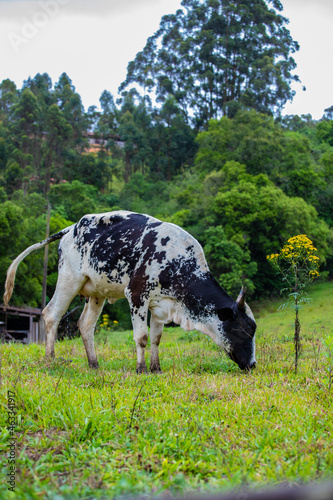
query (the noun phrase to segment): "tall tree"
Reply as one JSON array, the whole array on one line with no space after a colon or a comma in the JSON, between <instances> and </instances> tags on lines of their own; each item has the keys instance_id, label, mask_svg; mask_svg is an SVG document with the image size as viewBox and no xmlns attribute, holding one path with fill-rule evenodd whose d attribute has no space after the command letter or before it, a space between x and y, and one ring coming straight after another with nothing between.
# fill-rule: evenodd
<instances>
[{"instance_id":1,"label":"tall tree","mask_svg":"<svg viewBox=\"0 0 333 500\"><path fill-rule=\"evenodd\" d=\"M102 141L102 148L107 152L109 151L113 144L116 133L117 125L117 118L118 112L116 108L112 94L108 91L104 90L101 95L99 100L102 112L99 117L95 132L101 137Z\"/></svg>"},{"instance_id":2,"label":"tall tree","mask_svg":"<svg viewBox=\"0 0 333 500\"><path fill-rule=\"evenodd\" d=\"M13 110L14 106L18 99L18 94L15 83L8 79L2 81L0 85L0 120L6 124L10 121L11 115L11 111Z\"/></svg>"},{"instance_id":3,"label":"tall tree","mask_svg":"<svg viewBox=\"0 0 333 500\"><path fill-rule=\"evenodd\" d=\"M37 98L29 88L25 88L20 95L19 102L14 106L13 115L13 121L10 125L10 130L14 137L13 146L7 170L7 174L11 177L13 160L19 165L20 169L19 179L20 183L19 187L26 192L30 179L39 168L40 162L40 153L42 138L41 119L41 109Z\"/></svg>"},{"instance_id":4,"label":"tall tree","mask_svg":"<svg viewBox=\"0 0 333 500\"><path fill-rule=\"evenodd\" d=\"M46 139L44 145L45 178L45 195L49 192L52 172L56 176L58 180L62 180L64 171L64 156L73 136L73 130L71 126L67 121L63 113L56 104L52 104L48 109L46 115Z\"/></svg>"},{"instance_id":5,"label":"tall tree","mask_svg":"<svg viewBox=\"0 0 333 500\"><path fill-rule=\"evenodd\" d=\"M163 178L169 181L183 170L183 167L188 166L192 163L194 155L196 151L195 140L195 134L188 124L187 124L174 96L170 95L165 101L160 110L155 110L154 117L154 124L150 136L150 142L153 152L151 160L151 172L157 173L159 178Z\"/></svg>"},{"instance_id":6,"label":"tall tree","mask_svg":"<svg viewBox=\"0 0 333 500\"><path fill-rule=\"evenodd\" d=\"M43 110L55 102L55 97L52 91L52 81L50 77L47 73L42 74L38 73L32 80L30 77L23 83L23 89L28 88L36 95Z\"/></svg>"},{"instance_id":7,"label":"tall tree","mask_svg":"<svg viewBox=\"0 0 333 500\"><path fill-rule=\"evenodd\" d=\"M88 124L82 103L80 95L75 92L75 88L72 84L72 81L65 72L60 77L58 82L55 86L54 93L57 99L57 103L65 118L72 128L73 132L74 147L82 152L86 144L83 134L87 130Z\"/></svg>"},{"instance_id":8,"label":"tall tree","mask_svg":"<svg viewBox=\"0 0 333 500\"><path fill-rule=\"evenodd\" d=\"M13 113L15 109L15 105L18 100L18 94L15 83L8 79L5 79L0 85L0 178L2 183L5 183L4 176L7 175L5 171L8 159L8 155L12 140L12 134L10 134L9 128L14 118Z\"/></svg>"},{"instance_id":9,"label":"tall tree","mask_svg":"<svg viewBox=\"0 0 333 500\"><path fill-rule=\"evenodd\" d=\"M297 42L293 41L289 31L286 27L288 20L279 13L284 9L279 0L252 0L248 2L241 0L182 0L182 8L173 15L164 16L156 34L149 38L145 47L128 66L127 78L120 87L121 91L132 85L140 86L144 92L154 92L157 100L164 102L170 93L176 98L186 116L190 114L195 116L197 125L201 125L211 118L218 118L227 113L231 116L239 106L251 107L266 113L278 113L284 105L294 94L290 86L291 82L299 78L291 73L297 65L291 55L299 49Z\"/></svg>"},{"instance_id":10,"label":"tall tree","mask_svg":"<svg viewBox=\"0 0 333 500\"><path fill-rule=\"evenodd\" d=\"M118 132L124 144L122 151L124 158L124 179L127 184L135 171L140 169L144 173L146 163L151 154L151 149L149 143L149 125L151 118L145 108L143 101L137 106L135 103L132 93L127 93L120 111Z\"/></svg>"}]
</instances>

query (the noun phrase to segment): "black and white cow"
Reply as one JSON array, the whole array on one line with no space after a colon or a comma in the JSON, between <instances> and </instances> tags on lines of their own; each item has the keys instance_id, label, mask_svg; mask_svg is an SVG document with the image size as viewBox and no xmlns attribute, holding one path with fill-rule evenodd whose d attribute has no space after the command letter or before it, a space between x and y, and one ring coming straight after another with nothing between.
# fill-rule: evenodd
<instances>
[{"instance_id":1,"label":"black and white cow","mask_svg":"<svg viewBox=\"0 0 333 500\"><path fill-rule=\"evenodd\" d=\"M255 335L256 325L252 312L246 303L243 289L236 302L220 287L210 272L201 246L190 234L174 224L163 222L147 215L124 211L117 211L98 215L86 215L77 223L28 248L16 258L8 269L5 287L4 302L7 306L13 291L16 270L19 264L28 254L56 240L61 239L59 246L59 273L55 293L43 312L46 329L46 357L53 357L56 334L59 322L77 293L86 298L86 303L78 323L90 366L97 369L98 363L94 346L94 329L106 299L111 303L125 296L129 302L137 353L137 372L146 372L145 351L148 338L147 315L151 311L150 331L151 349L150 371L160 372L158 348L164 325L173 321L186 330L196 329L207 335L235 361L241 369L249 369L255 366Z\"/></svg>"}]
</instances>

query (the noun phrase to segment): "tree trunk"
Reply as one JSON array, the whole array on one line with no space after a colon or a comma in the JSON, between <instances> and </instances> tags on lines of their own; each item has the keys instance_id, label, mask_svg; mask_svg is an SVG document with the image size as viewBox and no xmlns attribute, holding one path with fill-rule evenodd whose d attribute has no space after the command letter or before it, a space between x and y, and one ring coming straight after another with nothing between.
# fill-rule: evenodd
<instances>
[{"instance_id":1,"label":"tree trunk","mask_svg":"<svg viewBox=\"0 0 333 500\"><path fill-rule=\"evenodd\" d=\"M124 179L125 183L128 183L131 177L132 172L131 163L131 157L130 153L126 152L125 159L125 172Z\"/></svg>"}]
</instances>

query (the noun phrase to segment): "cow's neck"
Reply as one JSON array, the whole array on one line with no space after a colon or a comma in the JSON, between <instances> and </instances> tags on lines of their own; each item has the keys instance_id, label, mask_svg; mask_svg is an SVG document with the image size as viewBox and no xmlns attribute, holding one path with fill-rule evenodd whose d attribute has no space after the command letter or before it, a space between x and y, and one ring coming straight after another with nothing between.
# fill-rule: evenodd
<instances>
[{"instance_id":1,"label":"cow's neck","mask_svg":"<svg viewBox=\"0 0 333 500\"><path fill-rule=\"evenodd\" d=\"M201 278L188 283L186 292L177 298L178 305L175 309L175 315L174 322L180 324L183 329L188 330L198 330L207 335L218 345L229 351L228 341L223 330L223 323L219 318L217 313L219 309L229 308L233 308L235 304L234 300L223 290L210 273L208 273Z\"/></svg>"}]
</instances>

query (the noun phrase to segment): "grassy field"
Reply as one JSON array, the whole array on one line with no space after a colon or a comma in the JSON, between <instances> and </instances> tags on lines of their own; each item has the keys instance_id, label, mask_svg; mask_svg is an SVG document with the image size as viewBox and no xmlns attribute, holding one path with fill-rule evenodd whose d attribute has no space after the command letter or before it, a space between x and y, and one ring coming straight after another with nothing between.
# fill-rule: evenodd
<instances>
[{"instance_id":1,"label":"grassy field","mask_svg":"<svg viewBox=\"0 0 333 500\"><path fill-rule=\"evenodd\" d=\"M317 335L322 331L333 330L333 309L332 305L333 289L333 281L329 282L316 284L311 287L308 292L312 302L300 309L300 317L303 334ZM271 335L292 335L293 324L294 320L292 311L278 311L278 307L286 301L282 299L281 300L259 305L256 315L258 325L258 329Z\"/></svg>"},{"instance_id":2,"label":"grassy field","mask_svg":"<svg viewBox=\"0 0 333 500\"><path fill-rule=\"evenodd\" d=\"M333 329L331 302L333 283L315 286L310 292L314 302L300 313L303 328L302 355L297 376L293 371L292 316L282 312L276 313L277 303L266 304L259 312L257 343L257 369L245 374L200 333L184 333L179 327L166 329L160 348L163 375L135 375L136 355L130 332L100 333L96 338L100 370L94 371L88 368L81 339L59 342L56 346L57 359L49 365L44 358L44 345L1 345L2 356L1 409L2 482L0 488L0 499L93 498L141 494L182 494L186 492L217 492L234 490L246 486L255 488L282 483L298 484L329 479L333 476L333 438L332 397L333 389L329 390L327 369L329 361L323 340ZM15 493L8 490L6 475L11 450L15 451ZM8 390L12 391L16 411L15 428L8 428Z\"/></svg>"}]
</instances>

